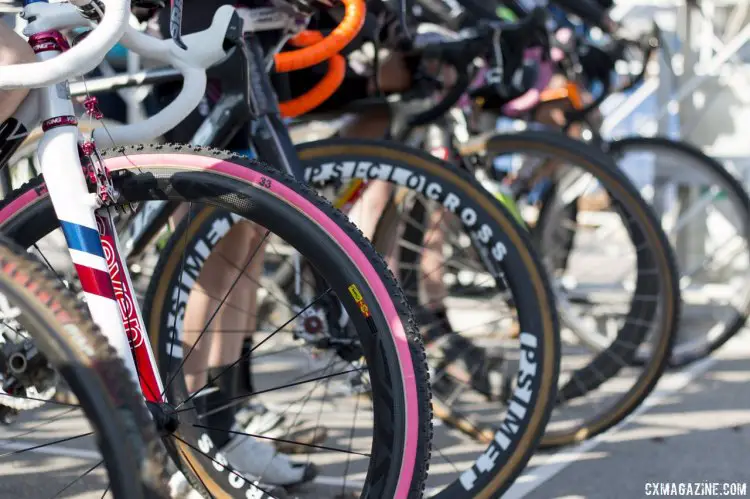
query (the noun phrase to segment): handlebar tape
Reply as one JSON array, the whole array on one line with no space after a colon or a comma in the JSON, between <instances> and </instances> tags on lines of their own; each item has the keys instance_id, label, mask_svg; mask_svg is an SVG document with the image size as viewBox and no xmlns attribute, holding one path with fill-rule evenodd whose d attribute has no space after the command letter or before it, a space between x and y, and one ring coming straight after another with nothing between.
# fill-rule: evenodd
<instances>
[{"instance_id":1,"label":"handlebar tape","mask_svg":"<svg viewBox=\"0 0 750 499\"><path fill-rule=\"evenodd\" d=\"M314 44L300 49L276 54L275 59L275 67L277 72L288 72L311 67L331 58L345 48L358 34L364 24L366 12L365 0L342 0L345 7L345 14L340 24L326 37Z\"/></svg>"}]
</instances>

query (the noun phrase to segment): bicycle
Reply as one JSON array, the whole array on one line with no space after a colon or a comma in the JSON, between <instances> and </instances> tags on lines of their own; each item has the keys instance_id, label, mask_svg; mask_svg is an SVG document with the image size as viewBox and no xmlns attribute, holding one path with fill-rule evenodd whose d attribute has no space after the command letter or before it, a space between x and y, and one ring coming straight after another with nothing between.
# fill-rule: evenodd
<instances>
[{"instance_id":1,"label":"bicycle","mask_svg":"<svg viewBox=\"0 0 750 499\"><path fill-rule=\"evenodd\" d=\"M0 74L0 86L47 87L23 103L14 119L17 126L30 129L39 113L38 102L46 102L41 114L45 136L38 147L45 184L28 192L47 202L30 204L51 206L57 216L33 217L38 231L46 233L61 225L84 295L95 322L101 326L134 378L140 381L142 392L175 463L204 496L265 497L263 486L234 470L197 422L194 399L205 387L187 395L183 378L170 369L158 369L119 248L114 225L115 209L125 210L134 202L161 199L212 203L237 216L248 219L289 241L329 279L329 294L337 296L356 336L362 334L360 356L365 360L346 373L369 371L376 425L363 487L377 496L407 497L421 493L430 438L429 397L423 351L400 292L371 248L345 220L311 192L274 169L214 150L206 151L171 145L134 146L101 153L88 141L80 143L65 79L90 70L119 39L129 49L147 53L179 68L186 80L179 98L160 113L135 126L109 127L102 134L94 132L94 141L134 142L162 134L194 107L202 95L205 84L205 68L226 57L227 51L237 50L243 26L231 6L218 10L209 29L196 34L159 42L128 27L129 1L105 0L103 16L98 3L82 0L69 4L25 3L25 14L34 19L27 29L43 61L25 68L5 67ZM98 26L71 49L55 29L75 25L89 26L94 19ZM39 238L16 232L13 225L32 212L33 207L4 218L6 230L25 247L31 247ZM175 340L182 323L175 318L169 325ZM173 342L169 350L177 357L182 347ZM7 208L20 200L12 196L4 201ZM340 376L343 370L326 375Z\"/></svg>"},{"instance_id":2,"label":"bicycle","mask_svg":"<svg viewBox=\"0 0 750 499\"><path fill-rule=\"evenodd\" d=\"M680 367L705 357L721 347L744 326L750 305L750 298L745 285L749 277L747 270L750 263L750 225L747 221L750 214L750 198L736 175L692 145L678 139L657 136L604 139L594 127L590 141L615 159L623 168L637 161L653 169L653 189L643 188L642 192L659 216L676 254L681 273L680 278L683 300L683 327L677 337L670 360L670 367ZM719 239L700 259L692 259L683 251L698 223L695 219L705 213L713 225L720 225L728 229L715 237ZM651 35L655 52L669 60L670 56L658 25L654 24ZM591 107L571 107L568 118L571 123L587 122ZM645 81L646 63L651 60L650 53L644 57L643 71L624 89L636 88ZM616 88L611 83L594 104L601 104Z\"/></svg>"},{"instance_id":3,"label":"bicycle","mask_svg":"<svg viewBox=\"0 0 750 499\"><path fill-rule=\"evenodd\" d=\"M446 205L459 217L463 212L476 215L476 219L468 219L459 231L471 237L473 224L482 235L474 244L488 258L480 263L491 274L486 286L508 296L497 298L510 302L510 322L520 322L521 331L539 331L540 326L528 325L532 316L551 309L540 298L546 293L538 268L524 256L529 249L529 244L507 213L494 211L492 202L476 183L449 166L413 149L386 142L346 139L306 143L297 149L306 169L296 175L320 189L348 184L348 180L368 177L370 184L385 183L402 186L420 198L432 192L432 202ZM494 412L487 411L482 417L493 425L474 430L480 433L479 445L490 445L483 451L500 455L489 470L479 460L452 483L449 473L428 482L437 495L475 494L484 487L485 493L499 494L509 486L535 448L534 436L539 434L541 421L545 419L544 403L554 367L547 363L537 378L542 381L538 393L533 383L531 400L524 402L528 409L500 417ZM223 95L195 135L199 142L209 140L229 141L233 133L246 118L236 96L248 91L225 83ZM288 260L277 267L265 283L274 282L272 297L281 302L276 308L285 310L284 297L293 305L297 289L299 263ZM420 50L434 54L445 53L460 54L463 62L472 51L483 51L495 28L457 43L427 45ZM331 317L322 306L312 312L309 331L302 324L298 335L314 344L320 339L322 329L324 333L336 324L335 316ZM505 340L509 358L523 358L529 342L509 331L504 320L493 334L495 341ZM543 355L545 363L552 359L554 321L541 324L546 339L534 341L545 353L535 352L536 359ZM272 157L274 145L270 146L262 137L286 136L286 131L276 130L272 133L253 135L253 144L260 158ZM534 15L516 25L502 25L502 36L517 36L539 19ZM212 249L216 243L208 243L206 229L190 223L196 232L188 237L190 247L206 244ZM528 380L532 372L522 360L521 365L514 364L501 374L508 381L517 373ZM365 189L343 189L351 195L345 203L339 198L335 204L356 215L350 206ZM466 424L447 412L444 404L437 402L432 405L437 415L451 423ZM446 462L446 468L462 472L446 455L449 449L436 449L434 460ZM152 283L174 281L174 270L167 274L157 265ZM171 244L180 244L189 232L186 227L178 227L171 237ZM173 294L165 284L152 297ZM433 361L435 377L444 376L445 370ZM407 180L417 176L424 179L420 188ZM315 290L315 280L302 278L302 283ZM516 265L510 262L516 251L522 256ZM515 397L509 392L504 403L511 404ZM447 200L462 199L460 208ZM173 260L168 249L163 262ZM364 164L374 166L367 169L354 168ZM524 285L524 281L533 283L533 290ZM495 403L500 400L493 394L490 400ZM250 129L259 130L261 125L254 124ZM511 422L518 417L524 417L519 423ZM484 329L493 328L493 320ZM518 432L506 431L511 428L518 428ZM509 464L499 466L505 458ZM345 165L340 170L333 165ZM482 452L480 447L471 453ZM498 449L496 442L503 442Z\"/></svg>"}]
</instances>

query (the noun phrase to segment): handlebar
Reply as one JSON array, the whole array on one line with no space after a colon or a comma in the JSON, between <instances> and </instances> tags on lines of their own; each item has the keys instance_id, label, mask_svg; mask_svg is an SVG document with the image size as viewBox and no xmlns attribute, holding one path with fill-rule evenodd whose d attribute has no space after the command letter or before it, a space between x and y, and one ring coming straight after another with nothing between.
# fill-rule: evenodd
<instances>
[{"instance_id":1,"label":"handlebar","mask_svg":"<svg viewBox=\"0 0 750 499\"><path fill-rule=\"evenodd\" d=\"M293 99L279 103L279 108L283 116L287 118L294 118L313 110L327 100L340 87L344 80L346 71L346 59L342 56L337 54L330 58L328 72L314 87L304 94ZM304 31L291 40L292 44L298 46L309 46L319 43L324 39L321 33L313 31Z\"/></svg>"},{"instance_id":2,"label":"handlebar","mask_svg":"<svg viewBox=\"0 0 750 499\"><path fill-rule=\"evenodd\" d=\"M275 68L277 72L289 72L310 67L332 58L340 52L358 35L364 24L366 15L366 6L364 0L341 0L345 7L344 17L339 25L326 37L313 44L300 49L276 54L275 59Z\"/></svg>"},{"instance_id":3,"label":"handlebar","mask_svg":"<svg viewBox=\"0 0 750 499\"><path fill-rule=\"evenodd\" d=\"M177 97L161 111L145 120L129 125L111 126L93 131L94 140L102 147L149 141L165 133L187 117L199 104L205 92L206 80L206 70L227 56L225 45L227 40L238 40L242 35L242 22L233 7L227 5L219 8L215 13L210 27L203 31L185 36L183 40L190 41L188 50L180 49L171 39L161 40L140 32L126 23L121 36L112 37L110 33L106 35L134 52L174 67L183 77L182 88ZM26 27L29 32L36 33L42 26L46 31L91 26L90 22L81 15L74 5L37 3L28 6L27 14L35 14L36 19ZM30 74L36 71L57 71L52 63L73 54L75 59L83 52L74 52L83 44L102 36L107 25L103 22L77 45L60 55L42 62L0 68L0 81L6 82L13 75L5 70L17 71L19 67ZM101 62L109 49L96 49L94 53L98 58L82 62L55 74L43 74L44 80L30 80L44 86L77 75L94 68ZM108 8L103 19L113 16ZM25 78L24 86L29 86L29 78ZM131 13L126 10L128 20ZM106 0L111 4L114 0Z\"/></svg>"},{"instance_id":4,"label":"handlebar","mask_svg":"<svg viewBox=\"0 0 750 499\"><path fill-rule=\"evenodd\" d=\"M50 86L93 70L122 37L128 27L130 16L130 0L101 0L105 6L105 13L98 25L86 38L66 52L46 61L0 67L0 89L21 88L36 88ZM46 3L37 2L24 7L27 18L42 17L44 10L51 6ZM24 30L24 35L40 32L39 26L32 20ZM77 7L86 7L92 4L92 0L69 0Z\"/></svg>"},{"instance_id":5,"label":"handlebar","mask_svg":"<svg viewBox=\"0 0 750 499\"><path fill-rule=\"evenodd\" d=\"M400 135L407 133L411 128L425 125L438 119L456 105L472 83L468 68L475 58L487 53L493 45L493 38L499 35L505 37L522 37L514 43L525 46L534 35L535 28L542 25L546 17L544 9L536 8L523 19L517 22L493 21L483 20L476 29L469 30L464 36L450 37L443 35L435 36L435 33L421 37L418 33L412 41L412 49L420 52L423 57L442 59L454 66L459 72L455 83L432 108L412 116L406 120L406 128ZM501 43L507 43L506 39Z\"/></svg>"},{"instance_id":6,"label":"handlebar","mask_svg":"<svg viewBox=\"0 0 750 499\"><path fill-rule=\"evenodd\" d=\"M232 6L224 5L216 11L210 27L203 31L183 36L183 41L188 48L184 50L175 44L171 39L159 40L129 27L121 41L122 45L134 52L174 67L183 75L183 83L180 92L175 99L159 112L145 120L129 125L109 126L105 129L95 129L93 138L102 147L144 142L164 134L186 118L199 104L204 95L207 80L206 70L227 56L225 49L226 41L242 37L242 22Z\"/></svg>"},{"instance_id":7,"label":"handlebar","mask_svg":"<svg viewBox=\"0 0 750 499\"><path fill-rule=\"evenodd\" d=\"M33 87L49 86L92 70L103 60L107 52L118 42L134 52L174 67L184 77L181 91L174 100L157 114L135 124L109 127L94 130L94 140L102 147L147 141L165 133L182 120L198 106L205 92L206 80L205 70L227 56L226 47L239 46L243 33L243 24L233 7L226 5L216 11L211 25L207 30L182 37L182 47L171 39L159 40L138 31L128 25L130 14L128 7L131 0L105 0L105 11L98 26L73 48L44 62L0 67L0 88ZM345 60L337 53L356 36L361 28L365 17L365 0L344 0L346 11L343 22L325 39L319 33L302 32L291 43L305 48L276 55L277 70L289 70L309 67L329 58L331 71L311 92L301 98L282 105L283 114L296 116L325 101L342 82L345 71ZM93 22L81 15L81 5L92 6L91 0L71 0L71 2L54 4L40 3L31 4L26 8L27 17L35 19L25 28L27 33L35 34L44 31L93 26ZM257 27L245 26L251 31Z\"/></svg>"}]
</instances>

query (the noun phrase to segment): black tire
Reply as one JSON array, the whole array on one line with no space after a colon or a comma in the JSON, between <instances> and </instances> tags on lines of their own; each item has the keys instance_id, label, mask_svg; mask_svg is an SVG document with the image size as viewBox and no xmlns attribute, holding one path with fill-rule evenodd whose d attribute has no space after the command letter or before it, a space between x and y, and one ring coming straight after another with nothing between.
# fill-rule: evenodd
<instances>
[{"instance_id":1,"label":"black tire","mask_svg":"<svg viewBox=\"0 0 750 499\"><path fill-rule=\"evenodd\" d=\"M26 252L3 239L0 243L0 294L21 311L19 321L50 364L59 373L73 393L92 426L109 476L109 489L115 498L167 498L167 455L152 419L136 386L121 360L91 320L87 310L67 288L41 264L33 259Z\"/></svg>"},{"instance_id":2,"label":"black tire","mask_svg":"<svg viewBox=\"0 0 750 499\"><path fill-rule=\"evenodd\" d=\"M654 345L641 373L631 388L612 404L608 403L596 414L565 430L548 430L541 442L542 447L553 447L570 444L597 435L616 424L637 408L656 385L668 362L679 324L681 305L678 272L671 246L658 221L633 184L617 167L612 160L598 149L555 132L527 131L515 134L493 135L484 144L488 157L517 153L542 153L547 157L556 158L592 174L607 191L618 213L628 220L627 228L634 247L638 248L637 265L639 270L655 268L655 273L650 270L639 272L625 327L618 332L616 341L596 355L588 365L576 370L571 380L559 388L559 394L567 399L574 398L597 388L605 380L616 376L622 367L632 363L638 353L638 346L650 338ZM556 227L556 215L565 214L565 205L547 202L542 209L534 231L538 234L545 234L545 225L551 224ZM634 298L648 292L658 292L658 303ZM611 358L625 359L624 364L616 365Z\"/></svg>"},{"instance_id":3,"label":"black tire","mask_svg":"<svg viewBox=\"0 0 750 499\"><path fill-rule=\"evenodd\" d=\"M393 497L397 489L411 497L421 497L427 471L432 428L428 377L424 351L410 312L394 279L370 245L344 217L308 188L275 169L241 156L211 149L176 145L156 145L121 148L103 153L104 163L119 161L120 168L112 173L115 186L121 193L120 203L166 199L208 204L216 207L202 212L206 217L218 213L225 218L232 218L228 212L236 213L272 230L305 250L342 301L358 331L383 331L362 340L371 373L377 422L369 473L369 492L375 497ZM258 489L227 466L204 430L195 429L194 410L180 412L181 427L167 445L194 486L207 497L254 497ZM41 181L37 180L13 193L0 207L10 210L1 229L25 248L30 246L57 227L51 204ZM158 326L163 325L172 330L172 342L180 331L174 320L162 321L171 311L161 306L166 297L162 290L170 283L159 277L153 281L146 301L146 321L161 368L176 352ZM336 227L338 241L304 211L273 192L271 185L295 197L297 203L318 211L328 227ZM400 483L401 465L405 460L406 435L410 435L416 454L409 482ZM188 399L183 377L176 376L170 386L171 402L177 404ZM202 163L202 168L161 163L166 155L171 155L178 164L177 154L193 157L191 164ZM414 414L405 414L407 408L403 399L407 386L415 386ZM370 305L369 319L348 288L355 284L361 293L359 300ZM412 372L402 372L406 367L398 352L405 344L408 351ZM16 199L39 196L19 210L9 208ZM162 273L175 259L164 258L160 264ZM386 305L397 314L397 319L384 317ZM217 166L224 165L235 173L211 171ZM339 245L342 241L356 248L345 253ZM397 329L403 330L404 340L397 340L394 335ZM173 245L184 244L184 239L174 238ZM361 257L359 263L367 268L360 270L354 262ZM162 370L166 384L169 374ZM420 423L407 426L407 420ZM172 248L164 255L177 253Z\"/></svg>"},{"instance_id":4,"label":"black tire","mask_svg":"<svg viewBox=\"0 0 750 499\"><path fill-rule=\"evenodd\" d=\"M660 137L634 137L614 141L608 144L606 149L616 160L629 153L651 153L668 156L687 169L689 165L701 172L711 184L719 186L727 195L742 224L740 236L744 241L746 252L750 251L750 198L740 181L728 171L721 163L705 154L697 148L687 143ZM711 337L707 337L704 344L691 347L687 345L683 346L678 335L670 361L670 367L681 367L709 355L728 341L744 326L750 313L750 284L744 288L736 303L732 304L735 311L734 316L725 322L721 328L712 331Z\"/></svg>"},{"instance_id":5,"label":"black tire","mask_svg":"<svg viewBox=\"0 0 750 499\"><path fill-rule=\"evenodd\" d=\"M305 166L305 180L315 187L323 188L351 179L378 179L419 192L429 192L432 200L441 204L447 199L461 200L452 210L461 214L472 211L463 227L470 233L476 231L490 234L482 244L488 253L499 244L507 251L503 257L493 257L493 264L500 268L512 292L522 331L527 332L536 344L534 351L535 372L531 374L522 368L518 370L523 387L530 386L531 396L522 402L526 411L519 421L511 422L514 417L498 418L495 428L505 428L490 433L488 447L471 468L464 471L461 480L457 480L433 496L443 498L477 498L500 497L519 475L536 449L552 408L559 365L559 347L558 326L551 293L543 269L533 249L528 235L507 211L468 174L421 151L390 142L353 139L332 139L298 145L299 156ZM447 407L434 405L435 414L446 412ZM506 432L509 422L516 432ZM380 250L380 236L373 241ZM393 234L383 234L382 238L389 239ZM517 397L511 397L514 403L522 400ZM482 456L493 456L489 461Z\"/></svg>"}]
</instances>

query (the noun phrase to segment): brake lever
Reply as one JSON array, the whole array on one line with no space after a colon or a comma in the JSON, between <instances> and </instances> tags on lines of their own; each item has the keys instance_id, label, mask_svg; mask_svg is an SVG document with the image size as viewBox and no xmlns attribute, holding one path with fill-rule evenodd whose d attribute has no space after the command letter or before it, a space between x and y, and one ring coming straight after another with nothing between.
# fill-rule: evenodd
<instances>
[{"instance_id":1,"label":"brake lever","mask_svg":"<svg viewBox=\"0 0 750 499\"><path fill-rule=\"evenodd\" d=\"M186 51L187 47L182 40L181 36L182 18L183 0L171 0L170 21L170 35L176 45Z\"/></svg>"}]
</instances>

